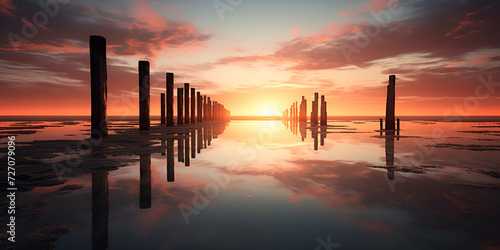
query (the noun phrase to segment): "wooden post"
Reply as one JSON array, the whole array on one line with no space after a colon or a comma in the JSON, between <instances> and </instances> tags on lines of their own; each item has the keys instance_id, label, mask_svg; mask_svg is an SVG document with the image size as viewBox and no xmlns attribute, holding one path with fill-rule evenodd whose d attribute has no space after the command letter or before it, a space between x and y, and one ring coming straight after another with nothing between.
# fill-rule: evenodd
<instances>
[{"instance_id":1,"label":"wooden post","mask_svg":"<svg viewBox=\"0 0 500 250\"><path fill-rule=\"evenodd\" d=\"M166 117L165 116L165 93L161 93L161 124L165 124Z\"/></svg>"},{"instance_id":2,"label":"wooden post","mask_svg":"<svg viewBox=\"0 0 500 250\"><path fill-rule=\"evenodd\" d=\"M182 125L183 123L183 89L181 88L177 88L177 125Z\"/></svg>"},{"instance_id":3,"label":"wooden post","mask_svg":"<svg viewBox=\"0 0 500 250\"><path fill-rule=\"evenodd\" d=\"M191 88L191 123L193 124L197 122L196 119L196 115L195 111L196 107L196 99L195 88Z\"/></svg>"},{"instance_id":4,"label":"wooden post","mask_svg":"<svg viewBox=\"0 0 500 250\"><path fill-rule=\"evenodd\" d=\"M383 119L380 119L380 130L383 130Z\"/></svg>"},{"instance_id":5,"label":"wooden post","mask_svg":"<svg viewBox=\"0 0 500 250\"><path fill-rule=\"evenodd\" d=\"M208 115L208 120L212 120L212 104L211 97L208 97L207 103Z\"/></svg>"},{"instance_id":6,"label":"wooden post","mask_svg":"<svg viewBox=\"0 0 500 250\"><path fill-rule=\"evenodd\" d=\"M184 122L185 124L189 124L190 122L190 118L189 111L190 113L189 104L189 91L190 91L189 87L189 83L185 83L184 86L184 108L185 106L184 113Z\"/></svg>"},{"instance_id":7,"label":"wooden post","mask_svg":"<svg viewBox=\"0 0 500 250\"><path fill-rule=\"evenodd\" d=\"M139 110L140 108L139 117L140 122L139 127L140 130L150 130L150 67L148 61L139 61Z\"/></svg>"},{"instance_id":8,"label":"wooden post","mask_svg":"<svg viewBox=\"0 0 500 250\"><path fill-rule=\"evenodd\" d=\"M326 105L325 96L323 95L321 95L321 126L326 126L327 124L326 113L327 115Z\"/></svg>"},{"instance_id":9,"label":"wooden post","mask_svg":"<svg viewBox=\"0 0 500 250\"><path fill-rule=\"evenodd\" d=\"M207 104L207 97L205 94L203 97L203 121L204 121L208 120L207 113L208 113Z\"/></svg>"},{"instance_id":10,"label":"wooden post","mask_svg":"<svg viewBox=\"0 0 500 250\"><path fill-rule=\"evenodd\" d=\"M184 162L186 167L190 166L190 140L189 133L185 136L184 141L185 139L184 145L184 149L185 155Z\"/></svg>"},{"instance_id":11,"label":"wooden post","mask_svg":"<svg viewBox=\"0 0 500 250\"><path fill-rule=\"evenodd\" d=\"M172 73L166 73L166 94L167 92L166 98L167 98L166 102L167 112L166 110L167 115L166 124L168 126L173 126L174 124L174 74Z\"/></svg>"},{"instance_id":12,"label":"wooden post","mask_svg":"<svg viewBox=\"0 0 500 250\"><path fill-rule=\"evenodd\" d=\"M198 90L197 95L197 120L198 122L202 122L203 121L202 116L202 101L201 94Z\"/></svg>"},{"instance_id":13,"label":"wooden post","mask_svg":"<svg viewBox=\"0 0 500 250\"><path fill-rule=\"evenodd\" d=\"M397 129L399 132L400 128L400 118L397 118Z\"/></svg>"},{"instance_id":14,"label":"wooden post","mask_svg":"<svg viewBox=\"0 0 500 250\"><path fill-rule=\"evenodd\" d=\"M318 124L318 106L319 102L318 98L318 94L316 91L315 96L315 98L312 109L313 109L314 118L312 119L312 123L314 124Z\"/></svg>"},{"instance_id":15,"label":"wooden post","mask_svg":"<svg viewBox=\"0 0 500 250\"><path fill-rule=\"evenodd\" d=\"M107 77L106 54L106 38L99 36L90 36L89 42L90 52L90 62L91 84L91 138L97 138L106 137L108 136L107 121Z\"/></svg>"},{"instance_id":16,"label":"wooden post","mask_svg":"<svg viewBox=\"0 0 500 250\"><path fill-rule=\"evenodd\" d=\"M395 79L396 79L395 75L390 75L389 78L389 83L387 87L387 92L386 113L386 125L385 129L388 130L395 130Z\"/></svg>"}]
</instances>

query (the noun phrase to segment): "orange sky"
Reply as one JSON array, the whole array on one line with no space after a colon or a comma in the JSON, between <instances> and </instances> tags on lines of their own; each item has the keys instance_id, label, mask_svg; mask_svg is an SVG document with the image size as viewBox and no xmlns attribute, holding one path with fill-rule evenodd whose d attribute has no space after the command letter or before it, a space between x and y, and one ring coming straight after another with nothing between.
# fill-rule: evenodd
<instances>
[{"instance_id":1,"label":"orange sky","mask_svg":"<svg viewBox=\"0 0 500 250\"><path fill-rule=\"evenodd\" d=\"M396 115L500 115L500 48L499 44L500 4L495 1L422 2L379 0L353 2L341 1L246 1L234 6L227 4L225 11L215 9L209 1L171 1L137 0L97 3L84 0L58 4L57 12L47 13L46 23L31 18L44 10L34 1L18 1L6 0L1 2L0 18L3 24L1 30L5 36L0 45L2 77L0 81L0 115L90 115L90 85L88 39L89 35L103 35L107 40L108 74L108 115L138 115L138 91L137 60L151 61L151 115L160 115L160 93L165 91L165 72L175 72L175 87L181 87L185 82L223 104L236 116L277 115L304 95L310 103L315 91L326 96L329 115L385 115L386 85L390 74L397 74L396 91ZM29 27L36 28L36 32L29 33ZM30 23L23 22L21 17L27 17Z\"/></svg>"}]
</instances>

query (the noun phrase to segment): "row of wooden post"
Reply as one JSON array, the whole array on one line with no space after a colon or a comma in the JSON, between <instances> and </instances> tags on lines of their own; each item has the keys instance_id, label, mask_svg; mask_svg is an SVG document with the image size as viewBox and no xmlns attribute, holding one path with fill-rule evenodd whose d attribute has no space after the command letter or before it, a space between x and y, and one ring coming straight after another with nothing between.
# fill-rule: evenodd
<instances>
[{"instance_id":1,"label":"row of wooden post","mask_svg":"<svg viewBox=\"0 0 500 250\"><path fill-rule=\"evenodd\" d=\"M314 101L312 101L312 110L310 116L310 123L317 125L318 123L318 118L321 126L327 126L327 103L325 100L325 96L321 95L321 105L318 100L319 94L315 93L314 97ZM289 109L284 110L282 115L285 120L305 122L307 121L307 101L303 95L301 102L299 107L298 102L294 102ZM318 106L320 106L320 110L318 110Z\"/></svg>"},{"instance_id":2,"label":"row of wooden post","mask_svg":"<svg viewBox=\"0 0 500 250\"><path fill-rule=\"evenodd\" d=\"M90 36L89 42L90 52L91 92L91 136L95 138L100 137L107 137L108 133L107 126L107 74L106 51L106 39L101 36ZM202 96L200 92L196 92L195 88L190 88L189 83L185 83L183 88L177 88L177 125L187 124L219 119L225 119L230 116L230 112L221 104L204 95ZM139 130L150 130L150 65L148 61L139 61L138 67L139 79ZM170 126L174 125L174 73L166 73L166 94L161 92L161 123Z\"/></svg>"}]
</instances>

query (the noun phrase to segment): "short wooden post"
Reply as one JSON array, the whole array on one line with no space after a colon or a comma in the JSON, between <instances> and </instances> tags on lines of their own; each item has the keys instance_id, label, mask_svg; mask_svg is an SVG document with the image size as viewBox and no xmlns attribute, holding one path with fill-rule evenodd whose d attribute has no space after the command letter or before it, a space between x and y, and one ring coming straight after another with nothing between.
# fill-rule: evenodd
<instances>
[{"instance_id":1,"label":"short wooden post","mask_svg":"<svg viewBox=\"0 0 500 250\"><path fill-rule=\"evenodd\" d=\"M184 147L185 155L184 162L186 167L190 166L190 140L189 133L185 136L184 141L185 139Z\"/></svg>"},{"instance_id":2,"label":"short wooden post","mask_svg":"<svg viewBox=\"0 0 500 250\"><path fill-rule=\"evenodd\" d=\"M397 118L397 129L399 132L400 128L400 118Z\"/></svg>"},{"instance_id":3,"label":"short wooden post","mask_svg":"<svg viewBox=\"0 0 500 250\"><path fill-rule=\"evenodd\" d=\"M177 88L177 125L182 125L183 123L183 89L181 88Z\"/></svg>"},{"instance_id":4,"label":"short wooden post","mask_svg":"<svg viewBox=\"0 0 500 250\"><path fill-rule=\"evenodd\" d=\"M139 116L139 122L140 120L139 129L142 130L150 130L150 66L148 61L139 61L139 107L140 111Z\"/></svg>"},{"instance_id":5,"label":"short wooden post","mask_svg":"<svg viewBox=\"0 0 500 250\"><path fill-rule=\"evenodd\" d=\"M201 94L198 90L197 95L197 120L198 122L202 122L203 121L202 112L202 101Z\"/></svg>"},{"instance_id":6,"label":"short wooden post","mask_svg":"<svg viewBox=\"0 0 500 250\"><path fill-rule=\"evenodd\" d=\"M196 115L195 111L196 107L196 99L195 88L191 88L191 123L193 124L197 122L196 119Z\"/></svg>"},{"instance_id":7,"label":"short wooden post","mask_svg":"<svg viewBox=\"0 0 500 250\"><path fill-rule=\"evenodd\" d=\"M107 77L106 54L106 38L99 36L90 36L89 42L90 56L91 87L91 138L97 138L106 137L108 136L107 121Z\"/></svg>"},{"instance_id":8,"label":"short wooden post","mask_svg":"<svg viewBox=\"0 0 500 250\"><path fill-rule=\"evenodd\" d=\"M166 117L165 116L165 93L161 93L161 124L165 124Z\"/></svg>"},{"instance_id":9,"label":"short wooden post","mask_svg":"<svg viewBox=\"0 0 500 250\"><path fill-rule=\"evenodd\" d=\"M386 125L385 129L388 130L395 130L395 79L396 79L395 75L390 75L389 78L389 83L387 87L387 92L386 113Z\"/></svg>"},{"instance_id":10,"label":"short wooden post","mask_svg":"<svg viewBox=\"0 0 500 250\"><path fill-rule=\"evenodd\" d=\"M190 118L189 111L190 113L189 104L189 91L190 91L189 87L189 83L185 83L184 86L184 108L185 106L184 113L184 122L185 124L189 124L190 122Z\"/></svg>"},{"instance_id":11,"label":"short wooden post","mask_svg":"<svg viewBox=\"0 0 500 250\"><path fill-rule=\"evenodd\" d=\"M380 119L380 130L383 130L383 119Z\"/></svg>"},{"instance_id":12,"label":"short wooden post","mask_svg":"<svg viewBox=\"0 0 500 250\"><path fill-rule=\"evenodd\" d=\"M174 124L174 74L172 73L166 73L166 94L167 92L166 99L167 97L166 104L167 109L166 114L167 112L166 125L169 126L173 126Z\"/></svg>"}]
</instances>

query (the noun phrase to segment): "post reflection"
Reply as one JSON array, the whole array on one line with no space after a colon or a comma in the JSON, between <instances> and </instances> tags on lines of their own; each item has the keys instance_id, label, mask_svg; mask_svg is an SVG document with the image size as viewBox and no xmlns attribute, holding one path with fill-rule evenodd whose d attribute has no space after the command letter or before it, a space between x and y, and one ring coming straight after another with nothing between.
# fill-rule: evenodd
<instances>
[{"instance_id":1,"label":"post reflection","mask_svg":"<svg viewBox=\"0 0 500 250\"><path fill-rule=\"evenodd\" d=\"M147 209L151 208L151 154L142 154L144 155L140 155L140 209Z\"/></svg>"},{"instance_id":2,"label":"post reflection","mask_svg":"<svg viewBox=\"0 0 500 250\"><path fill-rule=\"evenodd\" d=\"M175 181L174 166L174 138L169 138L171 139L167 139L167 181L169 182L173 182Z\"/></svg>"},{"instance_id":3,"label":"post reflection","mask_svg":"<svg viewBox=\"0 0 500 250\"><path fill-rule=\"evenodd\" d=\"M92 174L92 249L108 249L108 219L109 207L108 203L109 199L108 194L108 172L104 171L94 172Z\"/></svg>"},{"instance_id":4,"label":"post reflection","mask_svg":"<svg viewBox=\"0 0 500 250\"><path fill-rule=\"evenodd\" d=\"M386 165L388 168L387 178L390 180L394 180L394 169L393 171L394 163L394 147L395 131L391 130L389 130L385 132L385 147Z\"/></svg>"}]
</instances>

